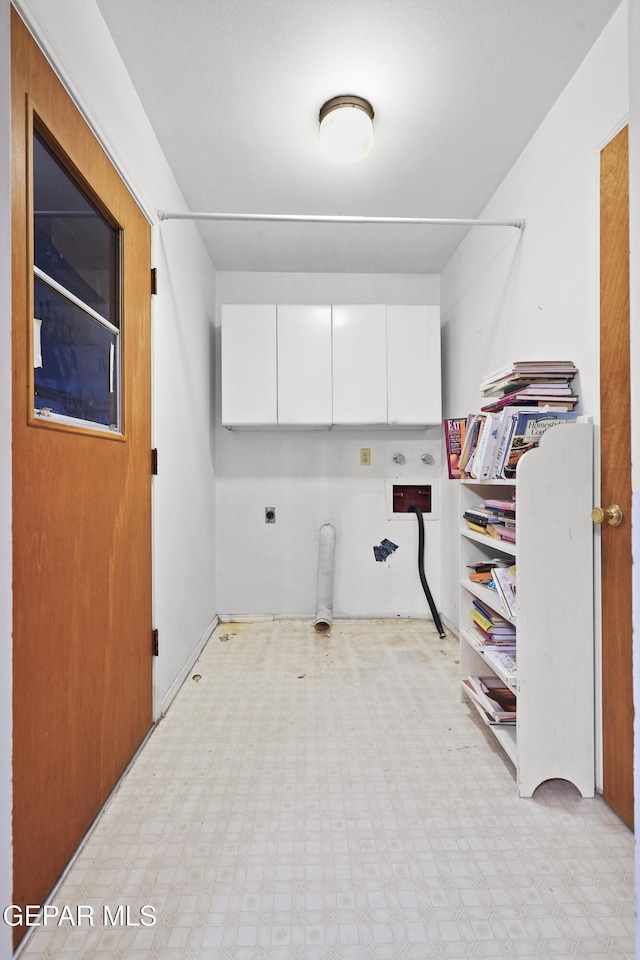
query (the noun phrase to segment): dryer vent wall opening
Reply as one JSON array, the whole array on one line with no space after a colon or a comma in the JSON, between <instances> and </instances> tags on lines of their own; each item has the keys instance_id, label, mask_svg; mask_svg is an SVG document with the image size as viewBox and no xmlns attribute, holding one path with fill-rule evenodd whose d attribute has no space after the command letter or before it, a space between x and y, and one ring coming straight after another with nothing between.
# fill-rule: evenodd
<instances>
[{"instance_id":1,"label":"dryer vent wall opening","mask_svg":"<svg viewBox=\"0 0 640 960\"><path fill-rule=\"evenodd\" d=\"M326 523L321 526L319 534L319 547L317 581L317 594L316 617L313 623L317 632L326 632L331 626L333 618L333 597L334 583L336 531L332 524Z\"/></svg>"}]
</instances>

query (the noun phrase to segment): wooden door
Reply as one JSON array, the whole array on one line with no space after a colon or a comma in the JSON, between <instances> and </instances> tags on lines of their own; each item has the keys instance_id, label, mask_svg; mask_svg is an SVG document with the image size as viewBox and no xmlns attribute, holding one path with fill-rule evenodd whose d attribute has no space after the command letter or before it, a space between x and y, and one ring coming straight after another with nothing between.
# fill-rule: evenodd
<instances>
[{"instance_id":1,"label":"wooden door","mask_svg":"<svg viewBox=\"0 0 640 960\"><path fill-rule=\"evenodd\" d=\"M13 679L14 728L13 779L14 904L42 904L152 723L150 436L150 227L13 9L11 30L12 68L13 512L14 642ZM121 243L121 431L95 430L34 417L34 297L32 180L31 169L34 122L88 196L118 230Z\"/></svg>"},{"instance_id":2,"label":"wooden door","mask_svg":"<svg viewBox=\"0 0 640 960\"><path fill-rule=\"evenodd\" d=\"M615 527L603 522L601 537L602 574L602 653L603 795L605 800L629 826L633 827L633 735L632 634L631 519L629 264L628 143L628 131L626 127L601 151L601 319L600 348L601 427L601 505L619 504L624 514L622 525Z\"/></svg>"}]
</instances>

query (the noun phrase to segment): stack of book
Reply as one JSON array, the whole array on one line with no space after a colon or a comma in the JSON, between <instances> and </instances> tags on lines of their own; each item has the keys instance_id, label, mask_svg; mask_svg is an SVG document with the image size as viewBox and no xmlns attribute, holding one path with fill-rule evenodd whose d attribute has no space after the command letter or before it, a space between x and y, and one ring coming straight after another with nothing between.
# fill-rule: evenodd
<instances>
[{"instance_id":1,"label":"stack of book","mask_svg":"<svg viewBox=\"0 0 640 960\"><path fill-rule=\"evenodd\" d=\"M516 627L506 619L490 609L478 599L474 598L471 612L472 628L482 646L501 647L510 647L515 646L516 638Z\"/></svg>"},{"instance_id":2,"label":"stack of book","mask_svg":"<svg viewBox=\"0 0 640 960\"><path fill-rule=\"evenodd\" d=\"M473 582L496 590L495 605L502 603L506 616L501 616L479 599L474 599L470 617L470 623L463 631L467 639L471 644L498 673L504 677L509 684L515 685L516 677L516 628L513 622L515 618L515 566L507 566L507 561L497 559L471 562L468 566L470 570L469 577Z\"/></svg>"},{"instance_id":3,"label":"stack of book","mask_svg":"<svg viewBox=\"0 0 640 960\"><path fill-rule=\"evenodd\" d=\"M492 517L485 527L485 533L489 536L512 543L516 543L516 499L484 499L484 510Z\"/></svg>"},{"instance_id":4,"label":"stack of book","mask_svg":"<svg viewBox=\"0 0 640 960\"><path fill-rule=\"evenodd\" d=\"M472 562L466 565L471 571L469 578L472 582L476 582L487 585L493 582L493 572L495 568L501 566L503 567L508 565L508 561L499 558L495 558L490 560L482 560Z\"/></svg>"},{"instance_id":5,"label":"stack of book","mask_svg":"<svg viewBox=\"0 0 640 960\"><path fill-rule=\"evenodd\" d=\"M516 697L512 690L508 687L498 678L494 676L468 676L462 682L463 689L481 709L488 723L516 723Z\"/></svg>"},{"instance_id":6,"label":"stack of book","mask_svg":"<svg viewBox=\"0 0 640 960\"><path fill-rule=\"evenodd\" d=\"M517 649L514 636L510 642L494 643L490 638L484 639L475 623L464 629L465 636L472 646L496 672L504 678L509 685L515 686L517 673Z\"/></svg>"},{"instance_id":7,"label":"stack of book","mask_svg":"<svg viewBox=\"0 0 640 960\"><path fill-rule=\"evenodd\" d=\"M520 361L489 374L481 383L481 396L496 398L483 406L479 413L468 417L463 427L459 421L447 421L451 424L459 424L456 435L459 451L456 455L455 472L450 468L450 476L458 476L464 479L515 479L516 464L523 453L536 446L546 429L558 423L573 422L578 418L575 408L579 400L570 383L579 371L572 361Z\"/></svg>"},{"instance_id":8,"label":"stack of book","mask_svg":"<svg viewBox=\"0 0 640 960\"><path fill-rule=\"evenodd\" d=\"M515 543L516 535L515 500L484 500L484 507L468 508L463 514L463 518L470 529L489 537Z\"/></svg>"},{"instance_id":9,"label":"stack of book","mask_svg":"<svg viewBox=\"0 0 640 960\"><path fill-rule=\"evenodd\" d=\"M509 404L518 404L538 406L557 406L567 409L573 409L579 398L569 385L577 374L578 370L572 361L520 361L495 371L484 378L481 384L481 392L484 397L495 396L499 398L481 409L495 411Z\"/></svg>"},{"instance_id":10,"label":"stack of book","mask_svg":"<svg viewBox=\"0 0 640 960\"><path fill-rule=\"evenodd\" d=\"M515 479L517 462L523 454L537 446L542 435L551 427L576 421L578 414L574 411L506 406L501 412L481 412L468 418L465 431L465 439L459 462L460 477L468 479L484 480L491 479Z\"/></svg>"},{"instance_id":11,"label":"stack of book","mask_svg":"<svg viewBox=\"0 0 640 960\"><path fill-rule=\"evenodd\" d=\"M469 508L464 512L463 516L469 528L475 531L483 534L490 535L487 531L487 527L491 525L496 518L490 511L479 509Z\"/></svg>"}]
</instances>

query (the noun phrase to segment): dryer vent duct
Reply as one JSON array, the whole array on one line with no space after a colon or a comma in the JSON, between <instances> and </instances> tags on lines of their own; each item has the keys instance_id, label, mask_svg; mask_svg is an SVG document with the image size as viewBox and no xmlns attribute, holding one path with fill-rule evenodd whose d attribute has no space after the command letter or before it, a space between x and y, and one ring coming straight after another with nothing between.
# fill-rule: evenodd
<instances>
[{"instance_id":1,"label":"dryer vent duct","mask_svg":"<svg viewBox=\"0 0 640 960\"><path fill-rule=\"evenodd\" d=\"M331 626L333 618L333 599L336 531L333 525L328 522L321 526L319 534L319 552L318 561L316 617L313 623L317 632L326 632Z\"/></svg>"}]
</instances>

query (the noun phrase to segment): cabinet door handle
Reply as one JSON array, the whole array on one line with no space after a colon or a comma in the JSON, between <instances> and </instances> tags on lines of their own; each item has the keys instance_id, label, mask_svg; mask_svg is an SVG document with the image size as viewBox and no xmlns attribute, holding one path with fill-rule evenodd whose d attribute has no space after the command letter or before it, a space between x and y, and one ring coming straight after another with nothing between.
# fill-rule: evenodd
<instances>
[{"instance_id":1,"label":"cabinet door handle","mask_svg":"<svg viewBox=\"0 0 640 960\"><path fill-rule=\"evenodd\" d=\"M618 504L613 504L605 508L595 507L592 511L592 519L595 523L602 524L605 519L610 526L616 527L623 523L624 515L622 510Z\"/></svg>"}]
</instances>

